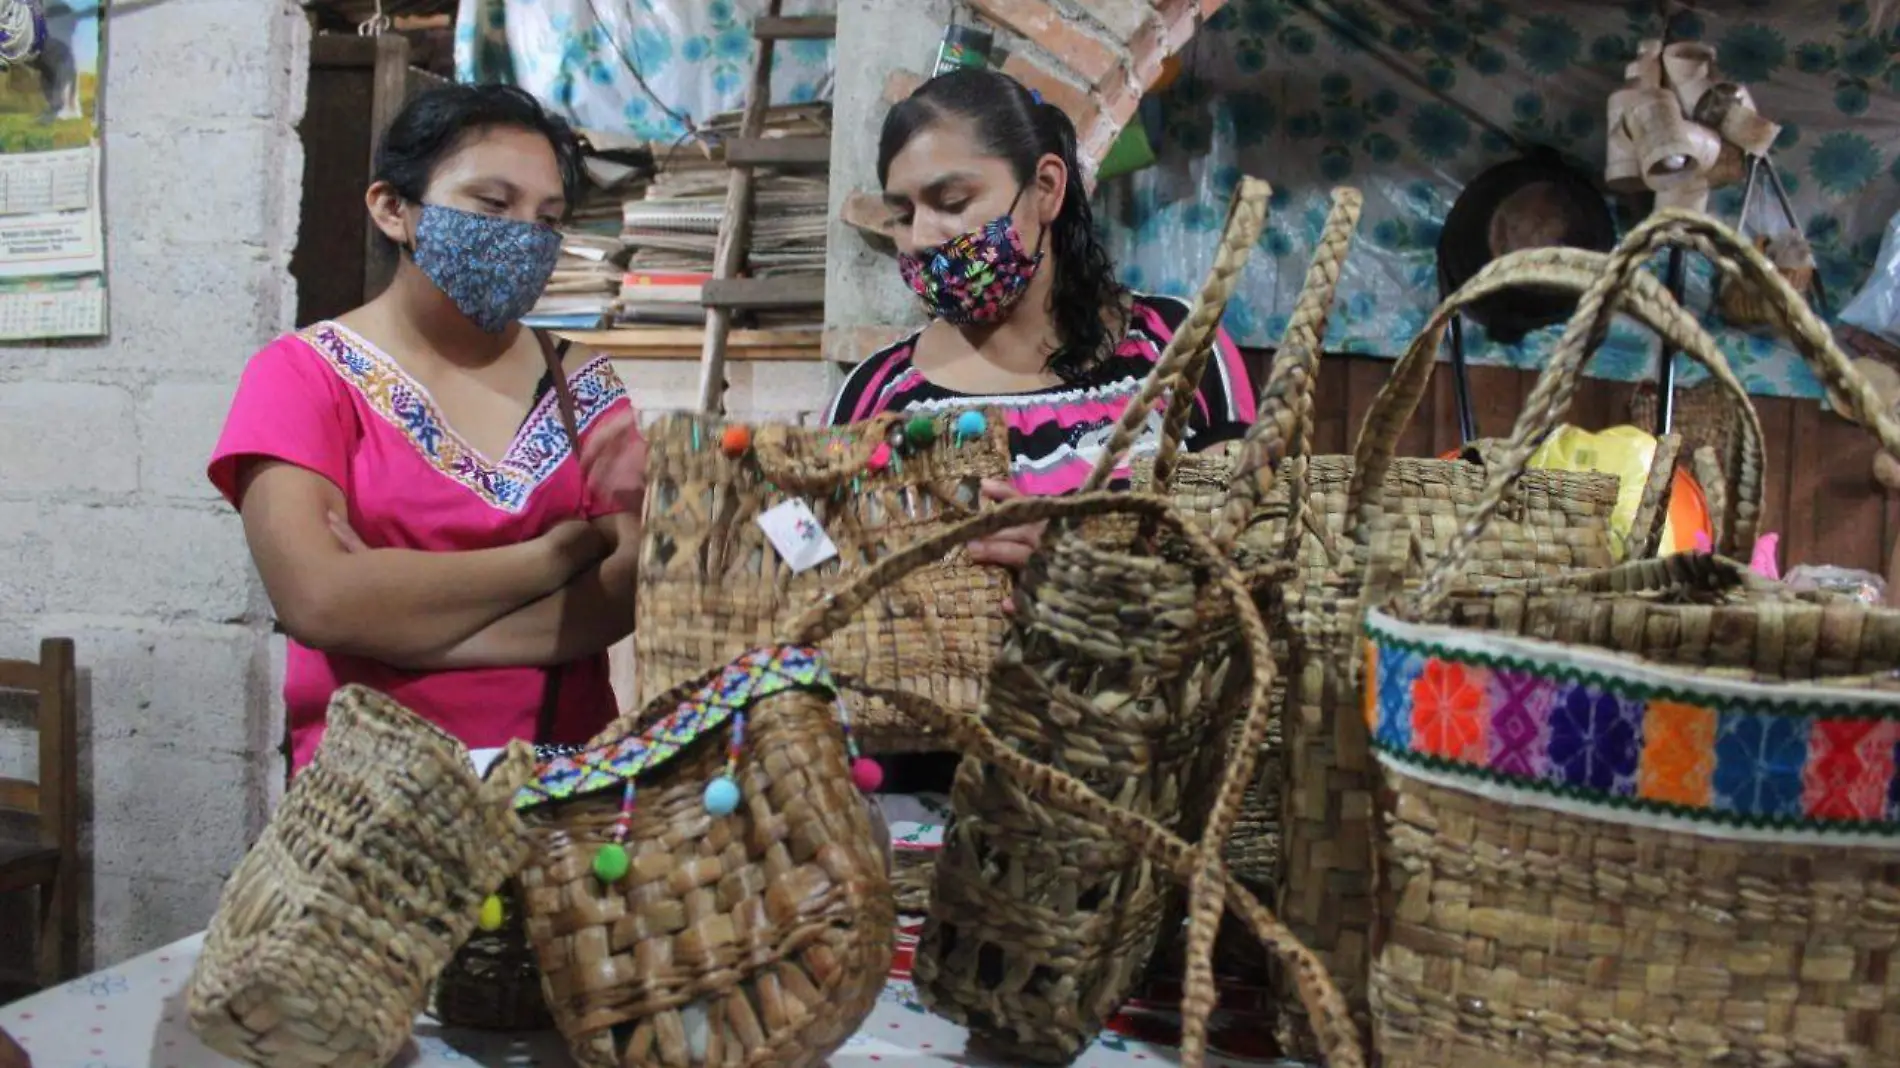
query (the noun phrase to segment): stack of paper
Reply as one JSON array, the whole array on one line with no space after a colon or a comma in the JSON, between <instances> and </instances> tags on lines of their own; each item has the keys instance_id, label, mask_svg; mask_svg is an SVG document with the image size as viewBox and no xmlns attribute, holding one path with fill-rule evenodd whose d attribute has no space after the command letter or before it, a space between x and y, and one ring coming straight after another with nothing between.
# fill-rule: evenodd
<instances>
[{"instance_id":1,"label":"stack of paper","mask_svg":"<svg viewBox=\"0 0 1900 1068\"><path fill-rule=\"evenodd\" d=\"M614 311L620 322L699 322L704 313L692 288L710 278L731 177L716 139L737 136L740 114L735 112L715 116L702 127L710 140L654 147L655 173L638 196L622 201L620 239L626 247L626 271ZM829 180L821 173L755 169L752 225L744 272L749 277L821 276L824 270ZM767 114L764 137L827 136L830 132L829 105L802 104L773 107ZM746 325L784 326L822 323L822 308L785 313L747 312L739 317Z\"/></svg>"}]
</instances>

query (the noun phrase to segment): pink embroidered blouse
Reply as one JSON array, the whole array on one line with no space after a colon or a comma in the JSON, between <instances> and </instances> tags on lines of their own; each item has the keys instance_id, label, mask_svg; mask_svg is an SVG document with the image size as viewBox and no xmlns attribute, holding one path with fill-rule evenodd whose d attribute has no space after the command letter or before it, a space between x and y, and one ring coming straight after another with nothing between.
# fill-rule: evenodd
<instances>
[{"instance_id":1,"label":"pink embroidered blouse","mask_svg":"<svg viewBox=\"0 0 1900 1068\"><path fill-rule=\"evenodd\" d=\"M348 522L370 547L439 551L471 550L516 544L539 536L563 520L609 514L613 505L590 495L563 428L552 389L545 389L504 456L493 462L466 444L446 422L427 392L390 357L339 323L322 323L274 342L251 358L207 471L212 482L235 508L240 464L250 459L273 459L308 469L338 485L348 503ZM321 739L329 698L343 684L356 683L379 689L476 749L500 746L514 738L533 738L550 670L530 666L413 673L359 657L326 654L289 641L284 692L294 771L306 765ZM605 653L562 667L553 736L539 742L584 743L616 712ZM569 376L583 440L602 416L629 403L624 389L605 357L592 360Z\"/></svg>"}]
</instances>

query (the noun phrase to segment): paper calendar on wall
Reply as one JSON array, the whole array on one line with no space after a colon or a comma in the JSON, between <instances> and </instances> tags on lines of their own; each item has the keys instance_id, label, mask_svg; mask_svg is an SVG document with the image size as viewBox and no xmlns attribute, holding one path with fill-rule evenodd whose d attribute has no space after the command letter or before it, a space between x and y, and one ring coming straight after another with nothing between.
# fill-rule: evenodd
<instances>
[{"instance_id":1,"label":"paper calendar on wall","mask_svg":"<svg viewBox=\"0 0 1900 1068\"><path fill-rule=\"evenodd\" d=\"M97 117L100 85L101 0L59 0L45 7L45 35L35 56L0 68L0 341L101 336L108 332L100 154Z\"/></svg>"}]
</instances>

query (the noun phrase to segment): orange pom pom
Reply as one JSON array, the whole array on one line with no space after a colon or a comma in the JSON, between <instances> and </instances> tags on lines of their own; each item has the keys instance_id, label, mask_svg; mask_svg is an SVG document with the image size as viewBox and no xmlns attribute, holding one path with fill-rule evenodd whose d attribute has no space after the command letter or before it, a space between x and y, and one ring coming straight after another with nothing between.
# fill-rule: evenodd
<instances>
[{"instance_id":1,"label":"orange pom pom","mask_svg":"<svg viewBox=\"0 0 1900 1068\"><path fill-rule=\"evenodd\" d=\"M721 442L722 451L728 456L737 457L743 455L749 450L752 439L750 430L742 425L727 426L722 435Z\"/></svg>"}]
</instances>

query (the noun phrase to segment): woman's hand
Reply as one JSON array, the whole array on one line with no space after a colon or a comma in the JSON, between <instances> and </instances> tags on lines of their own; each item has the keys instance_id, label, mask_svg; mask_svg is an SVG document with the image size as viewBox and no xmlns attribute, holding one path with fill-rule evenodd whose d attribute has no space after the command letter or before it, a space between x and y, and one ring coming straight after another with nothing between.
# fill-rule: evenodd
<instances>
[{"instance_id":1,"label":"woman's hand","mask_svg":"<svg viewBox=\"0 0 1900 1068\"><path fill-rule=\"evenodd\" d=\"M1027 525L1009 528L969 543L968 548L971 559L975 562L1020 569L1040 544L1047 522L1037 522ZM985 479L981 488L982 499L995 502L1007 501L1021 496L1020 492L1009 482Z\"/></svg>"},{"instance_id":2,"label":"woman's hand","mask_svg":"<svg viewBox=\"0 0 1900 1068\"><path fill-rule=\"evenodd\" d=\"M639 429L637 413L629 409L608 415L595 425L583 443L579 458L590 492L610 501L621 511L638 516L643 510L647 476L648 446Z\"/></svg>"}]
</instances>

